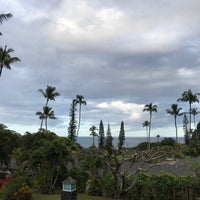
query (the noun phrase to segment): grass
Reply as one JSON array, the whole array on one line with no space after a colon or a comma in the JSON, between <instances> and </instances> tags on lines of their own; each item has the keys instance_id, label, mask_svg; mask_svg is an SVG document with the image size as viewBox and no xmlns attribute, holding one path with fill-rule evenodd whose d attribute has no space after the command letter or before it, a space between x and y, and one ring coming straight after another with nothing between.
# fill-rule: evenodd
<instances>
[{"instance_id":1,"label":"grass","mask_svg":"<svg viewBox=\"0 0 200 200\"><path fill-rule=\"evenodd\" d=\"M61 194L47 195L35 193L34 192L32 200L60 200L61 198ZM89 195L83 194L78 194L77 200L110 200L109 198L101 197L87 196Z\"/></svg>"}]
</instances>

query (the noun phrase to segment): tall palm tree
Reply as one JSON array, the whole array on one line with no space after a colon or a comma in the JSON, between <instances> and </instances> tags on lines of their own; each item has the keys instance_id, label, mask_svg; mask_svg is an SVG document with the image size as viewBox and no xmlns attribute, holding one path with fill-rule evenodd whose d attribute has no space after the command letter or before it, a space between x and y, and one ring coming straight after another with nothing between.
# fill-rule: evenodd
<instances>
[{"instance_id":1,"label":"tall palm tree","mask_svg":"<svg viewBox=\"0 0 200 200\"><path fill-rule=\"evenodd\" d=\"M5 21L6 21L13 16L12 15L11 13L6 13L8 14L0 14L0 24L2 24L4 20ZM1 35L2 35L1 31L0 34Z\"/></svg>"},{"instance_id":2,"label":"tall palm tree","mask_svg":"<svg viewBox=\"0 0 200 200\"><path fill-rule=\"evenodd\" d=\"M189 129L190 129L189 131L191 132L191 106L192 104L197 102L198 104L199 102L198 95L200 95L200 93L194 93L190 90L192 89L188 89L188 90L183 92L180 99L179 97L177 100L177 101L186 102L190 103L189 104Z\"/></svg>"},{"instance_id":3,"label":"tall palm tree","mask_svg":"<svg viewBox=\"0 0 200 200\"><path fill-rule=\"evenodd\" d=\"M21 60L17 57L12 57L11 58L10 53L14 52L14 50L9 48L8 50L6 45L4 48L4 49L0 47L0 78L2 73L3 67L4 67L8 69L11 69L11 66L10 65L15 62L16 62Z\"/></svg>"},{"instance_id":4,"label":"tall palm tree","mask_svg":"<svg viewBox=\"0 0 200 200\"><path fill-rule=\"evenodd\" d=\"M166 112L171 115L174 116L174 120L176 133L176 141L178 144L178 137L177 122L177 116L180 116L184 114L179 112L183 109L182 108L178 108L178 104L172 104L170 109L166 109Z\"/></svg>"},{"instance_id":5,"label":"tall palm tree","mask_svg":"<svg viewBox=\"0 0 200 200\"><path fill-rule=\"evenodd\" d=\"M48 105L49 100L54 100L55 102L55 97L60 95L56 90L56 88L51 86L47 85L47 87L44 92L42 89L37 90L42 93L42 94L45 98L46 99L45 106L46 108ZM40 127L42 130L43 123L43 119L44 121L43 117L39 118L41 119L41 127ZM44 113L44 108L43 110L43 115Z\"/></svg>"},{"instance_id":6,"label":"tall palm tree","mask_svg":"<svg viewBox=\"0 0 200 200\"><path fill-rule=\"evenodd\" d=\"M54 116L54 112L51 107L46 106L42 108L44 109L43 110L45 122L46 131L47 133L47 120L50 119L56 119L55 114Z\"/></svg>"},{"instance_id":7,"label":"tall palm tree","mask_svg":"<svg viewBox=\"0 0 200 200\"><path fill-rule=\"evenodd\" d=\"M79 118L78 122L77 135L77 139L78 137L80 127L81 117L81 111L82 105L86 105L87 104L85 100L83 100L84 98L85 97L81 95L77 95L76 98L76 104L79 104Z\"/></svg>"},{"instance_id":8,"label":"tall palm tree","mask_svg":"<svg viewBox=\"0 0 200 200\"><path fill-rule=\"evenodd\" d=\"M147 143L149 143L148 130L149 125L150 127L150 122L146 120L147 121L144 121L142 125L144 126L142 127L146 127L146 131L147 139Z\"/></svg>"},{"instance_id":9,"label":"tall palm tree","mask_svg":"<svg viewBox=\"0 0 200 200\"><path fill-rule=\"evenodd\" d=\"M149 126L148 141L149 141L148 144L148 148L150 151L150 136L152 121L152 116L153 112L157 112L157 105L152 104L154 103L148 103L150 104L146 104L144 107L143 112L147 111L147 113L148 111L150 116L149 120L149 124L150 122Z\"/></svg>"},{"instance_id":10,"label":"tall palm tree","mask_svg":"<svg viewBox=\"0 0 200 200\"><path fill-rule=\"evenodd\" d=\"M95 146L95 137L99 135L98 134L96 131L98 130L96 126L92 125L94 126L91 126L89 130L90 130L91 134L90 132L90 135L93 136L93 146Z\"/></svg>"}]
</instances>

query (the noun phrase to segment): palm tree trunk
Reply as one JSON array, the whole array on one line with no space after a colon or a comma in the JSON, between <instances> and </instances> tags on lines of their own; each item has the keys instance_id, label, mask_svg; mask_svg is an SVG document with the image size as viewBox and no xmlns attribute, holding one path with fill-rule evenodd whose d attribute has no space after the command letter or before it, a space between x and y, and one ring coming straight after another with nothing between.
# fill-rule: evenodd
<instances>
[{"instance_id":1,"label":"palm tree trunk","mask_svg":"<svg viewBox=\"0 0 200 200\"><path fill-rule=\"evenodd\" d=\"M151 124L152 114L150 110L150 119L149 130L148 143L148 150L150 150L150 136L151 128Z\"/></svg>"},{"instance_id":2,"label":"palm tree trunk","mask_svg":"<svg viewBox=\"0 0 200 200\"><path fill-rule=\"evenodd\" d=\"M45 121L46 133L47 131L47 119L46 117Z\"/></svg>"},{"instance_id":3,"label":"palm tree trunk","mask_svg":"<svg viewBox=\"0 0 200 200\"><path fill-rule=\"evenodd\" d=\"M175 119L175 124L176 136L176 141L178 144L178 135L177 128L176 115L174 119Z\"/></svg>"},{"instance_id":4,"label":"palm tree trunk","mask_svg":"<svg viewBox=\"0 0 200 200\"><path fill-rule=\"evenodd\" d=\"M189 103L189 143L190 145L191 135L191 103Z\"/></svg>"},{"instance_id":5,"label":"palm tree trunk","mask_svg":"<svg viewBox=\"0 0 200 200\"><path fill-rule=\"evenodd\" d=\"M77 131L77 140L78 138L79 131L80 127L81 115L81 105L80 103L79 112L79 119Z\"/></svg>"},{"instance_id":6,"label":"palm tree trunk","mask_svg":"<svg viewBox=\"0 0 200 200\"><path fill-rule=\"evenodd\" d=\"M191 102L189 105L189 117L190 129L190 133L191 131Z\"/></svg>"},{"instance_id":7,"label":"palm tree trunk","mask_svg":"<svg viewBox=\"0 0 200 200\"><path fill-rule=\"evenodd\" d=\"M41 119L41 123L40 128L42 130L43 123L43 119Z\"/></svg>"},{"instance_id":8,"label":"palm tree trunk","mask_svg":"<svg viewBox=\"0 0 200 200\"><path fill-rule=\"evenodd\" d=\"M93 135L93 146L95 146L95 142L94 137Z\"/></svg>"},{"instance_id":9,"label":"palm tree trunk","mask_svg":"<svg viewBox=\"0 0 200 200\"><path fill-rule=\"evenodd\" d=\"M3 66L0 66L0 77L1 77Z\"/></svg>"},{"instance_id":10,"label":"palm tree trunk","mask_svg":"<svg viewBox=\"0 0 200 200\"><path fill-rule=\"evenodd\" d=\"M148 139L148 126L146 126L146 130L147 142L147 144L149 140Z\"/></svg>"}]
</instances>

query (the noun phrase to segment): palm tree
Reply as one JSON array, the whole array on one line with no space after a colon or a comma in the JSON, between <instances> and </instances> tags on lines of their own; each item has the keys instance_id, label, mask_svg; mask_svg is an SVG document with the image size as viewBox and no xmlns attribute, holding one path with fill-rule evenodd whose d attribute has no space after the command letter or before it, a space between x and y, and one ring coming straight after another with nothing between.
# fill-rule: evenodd
<instances>
[{"instance_id":1,"label":"palm tree","mask_svg":"<svg viewBox=\"0 0 200 200\"><path fill-rule=\"evenodd\" d=\"M178 144L178 137L177 122L177 116L180 116L184 114L179 112L183 109L182 108L178 108L178 104L172 104L171 107L171 109L166 109L166 112L171 115L174 116L174 120L176 133L176 141Z\"/></svg>"},{"instance_id":2,"label":"palm tree","mask_svg":"<svg viewBox=\"0 0 200 200\"><path fill-rule=\"evenodd\" d=\"M4 20L5 21L6 21L13 16L12 15L11 13L6 13L8 14L0 14L0 24L2 24ZM1 31L0 34L1 35L2 35Z\"/></svg>"},{"instance_id":3,"label":"palm tree","mask_svg":"<svg viewBox=\"0 0 200 200\"><path fill-rule=\"evenodd\" d=\"M189 129L190 129L189 131L191 132L191 106L192 104L197 102L198 103L199 103L199 99L198 99L197 95L200 95L200 93L192 93L191 89L187 89L189 90L183 92L181 98L178 98L177 101L188 102L189 102Z\"/></svg>"},{"instance_id":4,"label":"palm tree","mask_svg":"<svg viewBox=\"0 0 200 200\"><path fill-rule=\"evenodd\" d=\"M56 90L56 88L51 86L47 85L47 87L44 92L42 89L37 90L40 92L41 92L46 99L46 103L45 106L47 106L49 101L50 100L54 100L55 102L55 98L56 96L60 96L60 95Z\"/></svg>"},{"instance_id":5,"label":"palm tree","mask_svg":"<svg viewBox=\"0 0 200 200\"><path fill-rule=\"evenodd\" d=\"M78 137L80 127L81 117L81 111L82 105L86 105L87 104L86 101L82 100L84 99L84 96L80 95L77 95L76 98L76 104L79 104L79 118L78 122L77 135L77 139Z\"/></svg>"},{"instance_id":6,"label":"palm tree","mask_svg":"<svg viewBox=\"0 0 200 200\"><path fill-rule=\"evenodd\" d=\"M47 122L48 118L51 119L56 119L55 114L54 116L54 112L51 107L46 106L42 108L44 109L43 110L45 122L46 131L47 133Z\"/></svg>"},{"instance_id":7,"label":"palm tree","mask_svg":"<svg viewBox=\"0 0 200 200\"><path fill-rule=\"evenodd\" d=\"M47 87L44 92L42 89L37 90L40 92L41 92L46 99L45 107L49 106L48 105L49 100L54 100L55 102L55 97L60 95L56 90L56 88L51 86L47 85ZM41 116L41 127L40 127L42 130L43 122L44 118ZM44 112L44 109L43 110Z\"/></svg>"},{"instance_id":8,"label":"palm tree","mask_svg":"<svg viewBox=\"0 0 200 200\"><path fill-rule=\"evenodd\" d=\"M144 121L142 125L144 126L142 127L146 127L146 131L147 139L147 143L149 143L148 136L148 127L150 126L150 122L146 120L147 121Z\"/></svg>"},{"instance_id":9,"label":"palm tree","mask_svg":"<svg viewBox=\"0 0 200 200\"><path fill-rule=\"evenodd\" d=\"M193 116L194 128L195 130L196 125L196 121L195 116L200 113L198 110L198 108L193 108L191 109L191 113Z\"/></svg>"},{"instance_id":10,"label":"palm tree","mask_svg":"<svg viewBox=\"0 0 200 200\"><path fill-rule=\"evenodd\" d=\"M14 52L14 50L9 48L8 50L6 45L4 48L4 49L0 47L0 78L2 73L3 67L4 67L8 69L11 69L11 66L10 65L15 62L16 62L21 60L17 57L12 57L11 58L10 53Z\"/></svg>"},{"instance_id":11,"label":"palm tree","mask_svg":"<svg viewBox=\"0 0 200 200\"><path fill-rule=\"evenodd\" d=\"M157 137L157 142L161 141L160 140L160 135L159 134L155 137Z\"/></svg>"},{"instance_id":12,"label":"palm tree","mask_svg":"<svg viewBox=\"0 0 200 200\"><path fill-rule=\"evenodd\" d=\"M95 128L97 127L93 125L94 126L91 126L89 130L90 130L91 134L90 132L90 135L93 136L93 146L95 146L95 139L94 138L99 135L95 132L99 129Z\"/></svg>"},{"instance_id":13,"label":"palm tree","mask_svg":"<svg viewBox=\"0 0 200 200\"><path fill-rule=\"evenodd\" d=\"M40 120L41 120L40 129L41 130L42 130L43 120L45 120L45 116L43 112L39 111L35 113L37 114L35 115L38 115Z\"/></svg>"},{"instance_id":14,"label":"palm tree","mask_svg":"<svg viewBox=\"0 0 200 200\"><path fill-rule=\"evenodd\" d=\"M152 120L152 114L153 112L157 112L157 105L152 104L154 103L148 103L150 104L146 104L143 110L144 113L145 111L149 112L150 116L149 121L150 125L149 123L149 127L148 142L148 149L150 149L150 136L151 128L152 122L151 124Z\"/></svg>"}]
</instances>

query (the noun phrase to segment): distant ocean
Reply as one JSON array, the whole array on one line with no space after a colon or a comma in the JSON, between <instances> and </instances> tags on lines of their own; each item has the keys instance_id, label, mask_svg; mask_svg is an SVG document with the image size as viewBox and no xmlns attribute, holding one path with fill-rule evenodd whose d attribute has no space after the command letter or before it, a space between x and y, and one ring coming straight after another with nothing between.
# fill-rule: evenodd
<instances>
[{"instance_id":1,"label":"distant ocean","mask_svg":"<svg viewBox=\"0 0 200 200\"><path fill-rule=\"evenodd\" d=\"M140 143L148 141L146 137L126 137L125 140L125 147L134 147L138 145ZM77 141L81 146L86 148L92 146L93 140L93 138L91 137L78 137L78 140ZM114 137L113 140L113 145L116 146L117 146L118 141L118 137ZM184 143L184 139L183 137L179 137L178 140L179 143ZM152 137L151 140L151 142L157 142L157 138L156 137ZM96 136L95 141L95 146L98 146L98 139ZM160 141L164 139L164 137L160 137L159 140Z\"/></svg>"}]
</instances>

